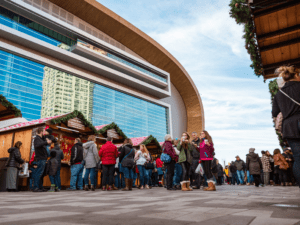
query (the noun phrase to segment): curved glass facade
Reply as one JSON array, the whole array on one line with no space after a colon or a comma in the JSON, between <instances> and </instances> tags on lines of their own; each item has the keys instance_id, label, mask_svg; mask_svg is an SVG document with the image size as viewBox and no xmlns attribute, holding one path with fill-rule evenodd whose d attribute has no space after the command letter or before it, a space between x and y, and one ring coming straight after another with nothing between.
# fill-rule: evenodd
<instances>
[{"instance_id":1,"label":"curved glass facade","mask_svg":"<svg viewBox=\"0 0 300 225\"><path fill-rule=\"evenodd\" d=\"M168 133L168 109L163 107L129 95L91 82L23 58L0 50L0 90L3 95L18 108L22 111L23 117L29 120L33 120L48 116L59 115L76 109L81 111L95 126L107 124L113 122L117 123L121 129L125 132L128 137L133 137L146 136L151 134L156 137L159 141L163 141L164 136Z\"/></svg>"}]
</instances>

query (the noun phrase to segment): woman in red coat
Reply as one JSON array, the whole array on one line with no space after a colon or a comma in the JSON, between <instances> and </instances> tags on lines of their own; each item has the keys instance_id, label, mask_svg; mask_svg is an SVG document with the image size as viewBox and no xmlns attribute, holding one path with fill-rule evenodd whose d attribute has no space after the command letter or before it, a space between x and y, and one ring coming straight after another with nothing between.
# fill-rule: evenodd
<instances>
[{"instance_id":1,"label":"woman in red coat","mask_svg":"<svg viewBox=\"0 0 300 225\"><path fill-rule=\"evenodd\" d=\"M108 177L108 185L109 185L107 189L108 191L112 190L113 181L114 177L115 167L116 162L116 158L118 158L118 152L117 148L112 142L112 138L108 136L107 141L104 145L103 144L99 152L99 155L102 162L102 171L103 175L102 180L102 190L105 191L106 189L107 179Z\"/></svg>"}]
</instances>

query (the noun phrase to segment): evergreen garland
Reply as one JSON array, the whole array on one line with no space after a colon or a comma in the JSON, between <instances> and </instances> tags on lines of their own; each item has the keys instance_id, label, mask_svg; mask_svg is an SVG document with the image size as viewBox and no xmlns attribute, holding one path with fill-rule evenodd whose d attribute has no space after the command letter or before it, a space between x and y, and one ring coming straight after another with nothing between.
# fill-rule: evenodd
<instances>
[{"instance_id":1,"label":"evergreen garland","mask_svg":"<svg viewBox=\"0 0 300 225\"><path fill-rule=\"evenodd\" d=\"M156 145L157 145L160 150L162 150L161 146L157 140L156 138L151 135L140 144L147 145L153 141L154 141Z\"/></svg>"},{"instance_id":2,"label":"evergreen garland","mask_svg":"<svg viewBox=\"0 0 300 225\"><path fill-rule=\"evenodd\" d=\"M21 111L15 106L10 102L1 94L0 95L0 103L9 110L13 112L14 113L16 117L22 116Z\"/></svg>"},{"instance_id":3,"label":"evergreen garland","mask_svg":"<svg viewBox=\"0 0 300 225\"><path fill-rule=\"evenodd\" d=\"M245 40L245 47L250 55L251 61L252 59L252 63L249 67L253 68L255 73L258 77L262 75L263 73L262 61L261 58L255 32L255 27L253 19L252 11L246 0L231 0L231 3L229 4L230 8L230 16L235 19L236 23L240 25L244 25L244 29L245 35L244 33L243 37Z\"/></svg>"},{"instance_id":4,"label":"evergreen garland","mask_svg":"<svg viewBox=\"0 0 300 225\"><path fill-rule=\"evenodd\" d=\"M275 96L279 90L278 84L276 79L272 81L270 81L269 85L269 89L271 96L271 105L273 104L273 100ZM279 142L281 147L283 148L285 144L284 143L281 133L280 134L277 130L276 133L278 137ZM274 128L275 126L275 122L273 126Z\"/></svg>"},{"instance_id":5,"label":"evergreen garland","mask_svg":"<svg viewBox=\"0 0 300 225\"><path fill-rule=\"evenodd\" d=\"M122 136L126 139L127 137L123 132L118 126L118 125L113 122L113 123L110 124L104 127L98 131L98 133L103 135L107 130L111 129L115 129L117 133L121 136Z\"/></svg>"},{"instance_id":6,"label":"evergreen garland","mask_svg":"<svg viewBox=\"0 0 300 225\"><path fill-rule=\"evenodd\" d=\"M65 116L58 118L53 119L49 122L51 122L51 124L56 124L60 123L65 122L76 117L77 117L82 120L82 122L85 126L90 128L96 135L98 132L94 126L90 123L80 111L79 111L76 110L71 113Z\"/></svg>"}]
</instances>

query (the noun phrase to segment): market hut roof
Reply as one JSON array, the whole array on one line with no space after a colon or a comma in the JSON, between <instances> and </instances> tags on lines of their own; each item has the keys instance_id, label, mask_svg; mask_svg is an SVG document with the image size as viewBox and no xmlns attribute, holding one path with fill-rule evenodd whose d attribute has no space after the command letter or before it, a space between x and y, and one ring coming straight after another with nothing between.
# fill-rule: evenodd
<instances>
[{"instance_id":1,"label":"market hut roof","mask_svg":"<svg viewBox=\"0 0 300 225\"><path fill-rule=\"evenodd\" d=\"M138 146L142 144L146 145L148 150L152 153L156 154L160 154L162 150L160 143L158 142L156 138L151 135L149 136L143 137L131 138L132 142L133 142L133 146Z\"/></svg>"},{"instance_id":2,"label":"market hut roof","mask_svg":"<svg viewBox=\"0 0 300 225\"><path fill-rule=\"evenodd\" d=\"M107 137L107 132L112 129L116 131L116 133L120 136L124 138L122 139L126 139L127 137L124 132L120 129L118 125L113 122L114 123L104 125L96 126L95 127L96 131L97 129L97 133L103 135L105 137Z\"/></svg>"},{"instance_id":3,"label":"market hut roof","mask_svg":"<svg viewBox=\"0 0 300 225\"><path fill-rule=\"evenodd\" d=\"M3 120L10 119L18 117L22 117L21 111L4 97L1 93L0 96L0 121Z\"/></svg>"}]
</instances>

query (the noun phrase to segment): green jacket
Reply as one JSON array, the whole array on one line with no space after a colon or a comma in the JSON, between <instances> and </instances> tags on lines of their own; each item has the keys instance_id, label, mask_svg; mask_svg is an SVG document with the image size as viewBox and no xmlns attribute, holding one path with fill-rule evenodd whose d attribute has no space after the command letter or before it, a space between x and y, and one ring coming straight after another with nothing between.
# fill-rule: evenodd
<instances>
[{"instance_id":1,"label":"green jacket","mask_svg":"<svg viewBox=\"0 0 300 225\"><path fill-rule=\"evenodd\" d=\"M192 158L192 153L194 146L193 146L189 143L188 142L187 156L185 153L183 146L182 147L180 143L179 143L177 147L177 148L180 152L179 156L178 163L181 163L186 161L190 164L192 164L193 156Z\"/></svg>"}]
</instances>

